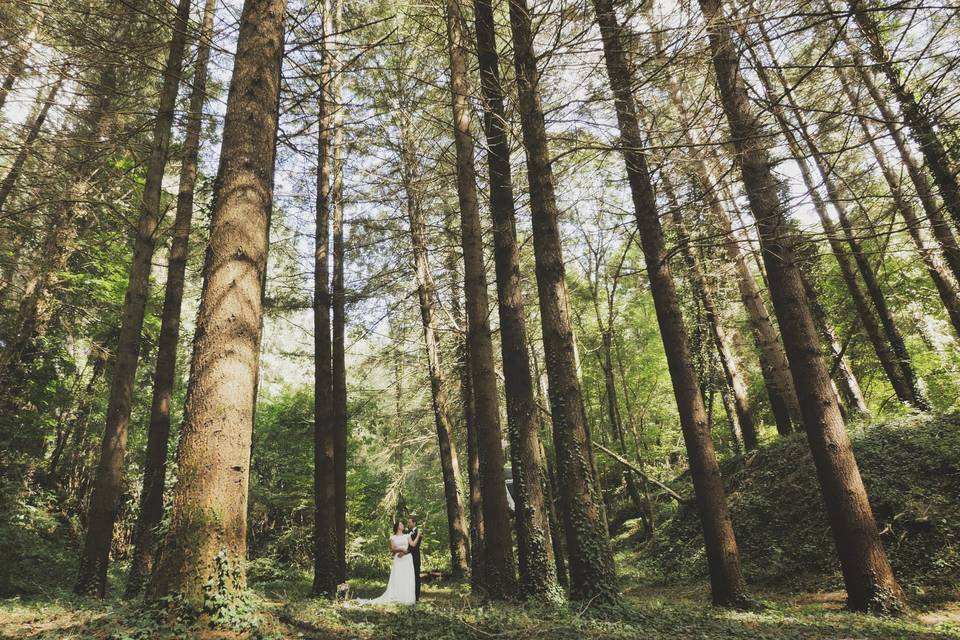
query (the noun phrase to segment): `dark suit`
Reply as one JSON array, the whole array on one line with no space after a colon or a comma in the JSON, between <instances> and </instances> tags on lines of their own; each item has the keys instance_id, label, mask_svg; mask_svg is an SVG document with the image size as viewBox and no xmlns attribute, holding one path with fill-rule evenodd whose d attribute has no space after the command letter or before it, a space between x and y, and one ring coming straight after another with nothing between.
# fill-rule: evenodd
<instances>
[{"instance_id":1,"label":"dark suit","mask_svg":"<svg viewBox=\"0 0 960 640\"><path fill-rule=\"evenodd\" d=\"M416 599L419 600L421 592L421 579L420 575L421 567L421 560L420 545L421 539L418 539L416 546L410 545L409 552L413 558L415 577L415 585ZM411 538L418 537L419 533L418 528L414 527L410 532Z\"/></svg>"}]
</instances>

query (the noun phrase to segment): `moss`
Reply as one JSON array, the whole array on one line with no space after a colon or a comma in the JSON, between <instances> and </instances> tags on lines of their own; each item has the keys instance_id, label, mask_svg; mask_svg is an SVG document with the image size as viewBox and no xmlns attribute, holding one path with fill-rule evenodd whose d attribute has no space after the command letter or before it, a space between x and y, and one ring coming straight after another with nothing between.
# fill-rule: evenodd
<instances>
[{"instance_id":1,"label":"moss","mask_svg":"<svg viewBox=\"0 0 960 640\"><path fill-rule=\"evenodd\" d=\"M937 416L912 416L876 425L859 425L851 429L852 442L882 537L898 580L913 600L929 598L932 592L949 593L960 581L960 506L955 498L960 494L960 415ZM838 562L805 437L799 433L777 440L754 454L725 462L722 469L745 575L750 582L786 590L809 588L828 590L843 589ZM637 544L634 533L642 524L629 520L618 539L622 562L636 577L660 583L706 577L706 566L699 520L693 505L661 504L657 542ZM682 493L690 495L689 480L682 477L672 484Z\"/></svg>"}]
</instances>

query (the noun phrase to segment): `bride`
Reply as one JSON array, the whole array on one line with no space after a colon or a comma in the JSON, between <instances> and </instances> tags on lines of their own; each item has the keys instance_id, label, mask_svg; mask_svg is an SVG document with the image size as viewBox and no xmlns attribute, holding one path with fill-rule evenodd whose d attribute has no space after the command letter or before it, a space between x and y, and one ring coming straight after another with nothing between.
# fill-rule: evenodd
<instances>
[{"instance_id":1,"label":"bride","mask_svg":"<svg viewBox=\"0 0 960 640\"><path fill-rule=\"evenodd\" d=\"M392 567L385 592L379 597L372 599L357 599L358 604L414 604L416 600L415 575L413 556L409 553L410 543L410 537L404 533L404 524L398 521L394 524L393 533L389 539L390 548L393 556Z\"/></svg>"}]
</instances>

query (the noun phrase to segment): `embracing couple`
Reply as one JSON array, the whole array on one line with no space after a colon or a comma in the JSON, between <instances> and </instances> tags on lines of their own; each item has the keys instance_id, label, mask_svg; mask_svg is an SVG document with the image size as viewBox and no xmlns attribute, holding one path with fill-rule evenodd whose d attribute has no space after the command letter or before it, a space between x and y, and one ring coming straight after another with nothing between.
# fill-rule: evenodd
<instances>
[{"instance_id":1,"label":"embracing couple","mask_svg":"<svg viewBox=\"0 0 960 640\"><path fill-rule=\"evenodd\" d=\"M421 590L420 569L421 565L420 548L422 534L414 517L407 517L406 528L402 520L394 523L393 532L388 541L393 558L391 570L386 590L381 596L370 600L358 599L359 604L413 604L419 600Z\"/></svg>"}]
</instances>

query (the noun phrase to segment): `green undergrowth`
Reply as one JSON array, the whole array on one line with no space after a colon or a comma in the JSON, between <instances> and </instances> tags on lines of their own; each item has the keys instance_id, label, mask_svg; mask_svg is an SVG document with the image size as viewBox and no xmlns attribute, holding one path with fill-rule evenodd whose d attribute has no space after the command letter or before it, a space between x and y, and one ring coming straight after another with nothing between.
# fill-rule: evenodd
<instances>
[{"instance_id":1,"label":"green undergrowth","mask_svg":"<svg viewBox=\"0 0 960 640\"><path fill-rule=\"evenodd\" d=\"M187 640L238 639L263 640L297 639L332 640L479 640L491 638L515 638L525 640L721 640L725 639L830 640L943 640L960 638L960 610L954 608L896 618L885 618L845 612L838 599L768 597L759 611L739 612L711 607L704 584L693 588L631 591L624 605L611 615L577 603L564 607L481 602L470 596L466 585L426 586L422 602L412 607L365 607L350 603L332 603L305 597L280 602L260 594L249 595L256 606L257 627L243 630L212 629L191 618L172 619L118 600L100 602L86 598L66 597L62 600L0 601L0 638L24 640Z\"/></svg>"},{"instance_id":2,"label":"green undergrowth","mask_svg":"<svg viewBox=\"0 0 960 640\"><path fill-rule=\"evenodd\" d=\"M914 603L956 597L960 578L960 414L936 417L914 416L877 424L852 426L850 430L856 455L885 546L896 573ZM805 435L797 434L771 442L758 451L721 464L745 576L753 584L781 591L832 590L843 588L838 564ZM656 541L639 541L640 522L629 521L617 539L621 569L635 580L649 584L667 584L682 580L701 580L706 574L706 560L696 505L662 502ZM672 483L674 489L687 496L693 496L690 480L683 476Z\"/></svg>"},{"instance_id":3,"label":"green undergrowth","mask_svg":"<svg viewBox=\"0 0 960 640\"><path fill-rule=\"evenodd\" d=\"M68 576L71 581L76 577L77 563L76 524L56 510L53 496L46 492L28 489L26 482L4 481L0 483L0 598L28 594L40 594L49 589L58 587L57 582Z\"/></svg>"},{"instance_id":4,"label":"green undergrowth","mask_svg":"<svg viewBox=\"0 0 960 640\"><path fill-rule=\"evenodd\" d=\"M174 605L151 608L120 598L126 565L116 561L111 567L108 599L100 601L69 593L76 573L76 538L70 521L51 515L44 498L8 488L0 514L0 530L7 592L17 595L0 600L0 639L48 640L245 639L474 640L496 638L568 640L775 638L779 640L818 639L960 639L960 504L960 416L910 418L851 429L857 456L892 562L911 599L912 611L899 619L846 613L836 560L806 444L802 434L776 440L754 454L722 463L733 518L752 597L763 606L745 613L711 607L698 520L694 507L660 500L656 543L640 541L639 524L629 521L616 540L624 606L610 612L579 604L557 607L482 602L471 595L468 584L426 583L423 601L414 607L370 607L312 599L310 567L269 557L255 558L246 565L250 589L235 598L212 584L204 611L189 612ZM366 565L351 571L351 598L380 594L387 571ZM693 495L688 479L680 477L671 484L682 495Z\"/></svg>"}]
</instances>

